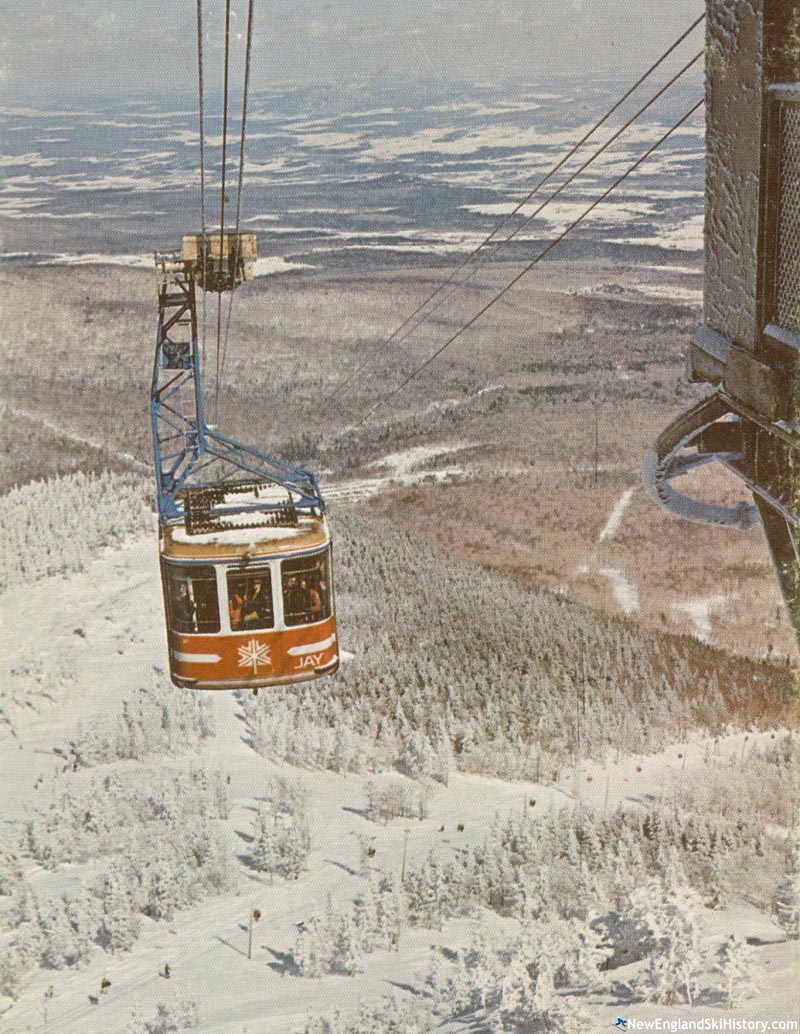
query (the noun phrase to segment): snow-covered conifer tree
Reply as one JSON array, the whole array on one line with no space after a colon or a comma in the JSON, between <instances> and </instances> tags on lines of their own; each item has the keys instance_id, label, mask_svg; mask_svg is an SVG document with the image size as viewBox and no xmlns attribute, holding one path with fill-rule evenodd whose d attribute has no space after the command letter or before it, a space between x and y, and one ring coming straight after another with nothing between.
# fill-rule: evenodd
<instances>
[{"instance_id":1,"label":"snow-covered conifer tree","mask_svg":"<svg viewBox=\"0 0 800 1034\"><path fill-rule=\"evenodd\" d=\"M776 922L786 932L789 937L796 939L800 936L800 839L795 831L788 862L787 871L778 883L772 897L772 912ZM799 813L796 828L800 828L800 815Z\"/></svg>"},{"instance_id":2,"label":"snow-covered conifer tree","mask_svg":"<svg viewBox=\"0 0 800 1034\"><path fill-rule=\"evenodd\" d=\"M44 968L59 969L73 965L81 959L81 952L74 935L74 930L66 913L65 902L57 899L52 899L43 904L40 917L40 924L42 935L42 947L40 963Z\"/></svg>"},{"instance_id":3,"label":"snow-covered conifer tree","mask_svg":"<svg viewBox=\"0 0 800 1034\"><path fill-rule=\"evenodd\" d=\"M575 1030L576 1017L567 1000L555 992L552 969L549 959L530 937L523 936L514 949L503 979L499 1009L500 1031L563 1034Z\"/></svg>"},{"instance_id":4,"label":"snow-covered conifer tree","mask_svg":"<svg viewBox=\"0 0 800 1034\"><path fill-rule=\"evenodd\" d=\"M435 745L435 755L432 768L432 776L447 787L453 766L453 753L450 738L445 725L441 721Z\"/></svg>"},{"instance_id":5,"label":"snow-covered conifer tree","mask_svg":"<svg viewBox=\"0 0 800 1034\"><path fill-rule=\"evenodd\" d=\"M332 1016L323 1015L310 1017L307 1023L304 1034L344 1034L340 1021L339 1013L335 1012Z\"/></svg>"},{"instance_id":6,"label":"snow-covered conifer tree","mask_svg":"<svg viewBox=\"0 0 800 1034\"><path fill-rule=\"evenodd\" d=\"M277 874L288 878L297 879L302 871L309 851L309 839L303 816L299 811L292 812L287 807L281 808L274 806L269 808L262 808L256 816L253 834L254 838L251 860L253 866L260 871Z\"/></svg>"},{"instance_id":7,"label":"snow-covered conifer tree","mask_svg":"<svg viewBox=\"0 0 800 1034\"><path fill-rule=\"evenodd\" d=\"M323 949L318 921L315 916L298 932L292 955L297 972L302 976L314 978L320 977L323 972L323 961L321 957Z\"/></svg>"},{"instance_id":8,"label":"snow-covered conifer tree","mask_svg":"<svg viewBox=\"0 0 800 1034\"><path fill-rule=\"evenodd\" d=\"M334 743L328 767L332 768L334 771L342 773L358 771L360 767L358 763L359 751L353 734L345 723L337 724L334 737Z\"/></svg>"},{"instance_id":9,"label":"snow-covered conifer tree","mask_svg":"<svg viewBox=\"0 0 800 1034\"><path fill-rule=\"evenodd\" d=\"M633 916L652 936L655 945L649 956L647 969L643 971L638 985L648 1000L662 1004L671 1004L682 1000L691 1005L697 992L699 976L706 963L700 945L702 904L698 895L685 886L677 885L668 886L658 877L654 877L646 886L635 891L631 896Z\"/></svg>"},{"instance_id":10,"label":"snow-covered conifer tree","mask_svg":"<svg viewBox=\"0 0 800 1034\"><path fill-rule=\"evenodd\" d=\"M716 953L716 967L721 974L727 1007L732 1008L740 1003L752 981L753 952L749 945L735 934L732 934L722 942Z\"/></svg>"},{"instance_id":11,"label":"snow-covered conifer tree","mask_svg":"<svg viewBox=\"0 0 800 1034\"><path fill-rule=\"evenodd\" d=\"M0 947L0 995L16 1000L18 993L22 970L22 966L16 953L13 944L8 944Z\"/></svg>"},{"instance_id":12,"label":"snow-covered conifer tree","mask_svg":"<svg viewBox=\"0 0 800 1034\"><path fill-rule=\"evenodd\" d=\"M102 909L97 935L97 942L106 950L112 952L129 950L138 935L140 927L139 917L134 911L130 895L127 889L125 875L119 867L113 865L109 872L102 877L96 892L101 903Z\"/></svg>"},{"instance_id":13,"label":"snow-covered conifer tree","mask_svg":"<svg viewBox=\"0 0 800 1034\"><path fill-rule=\"evenodd\" d=\"M611 948L604 943L602 935L596 931L592 925L575 918L538 924L531 931L531 935L539 940L547 957L551 959L554 983L559 987L582 987L595 988L603 983L602 966L611 953Z\"/></svg>"},{"instance_id":14,"label":"snow-covered conifer tree","mask_svg":"<svg viewBox=\"0 0 800 1034\"><path fill-rule=\"evenodd\" d=\"M65 913L73 932L73 943L75 954L75 961L79 962L89 957L94 942L96 938L101 915L101 908L99 900L87 890L83 888L77 895L64 901Z\"/></svg>"},{"instance_id":15,"label":"snow-covered conifer tree","mask_svg":"<svg viewBox=\"0 0 800 1034\"><path fill-rule=\"evenodd\" d=\"M21 872L18 859L9 847L0 847L0 896L7 896L13 894L21 878Z\"/></svg>"},{"instance_id":16,"label":"snow-covered conifer tree","mask_svg":"<svg viewBox=\"0 0 800 1034\"><path fill-rule=\"evenodd\" d=\"M359 965L356 939L349 915L335 912L332 902L329 898L325 923L325 960L324 967L327 972L345 975L353 975L358 971Z\"/></svg>"},{"instance_id":17,"label":"snow-covered conifer tree","mask_svg":"<svg viewBox=\"0 0 800 1034\"><path fill-rule=\"evenodd\" d=\"M168 855L159 852L154 859L155 863L147 866L142 874L142 881L145 892L142 910L153 919L171 919L176 908L186 904L192 899L189 887L185 887L185 894L178 893L174 859L168 859ZM184 866L180 876L189 877Z\"/></svg>"},{"instance_id":18,"label":"snow-covered conifer tree","mask_svg":"<svg viewBox=\"0 0 800 1034\"><path fill-rule=\"evenodd\" d=\"M378 890L377 905L377 922L382 943L396 951L399 950L400 937L405 918L405 905L399 882L393 874L386 874L381 879Z\"/></svg>"},{"instance_id":19,"label":"snow-covered conifer tree","mask_svg":"<svg viewBox=\"0 0 800 1034\"><path fill-rule=\"evenodd\" d=\"M253 834L253 843L250 855L253 867L263 872L274 873L278 870L279 858L275 843L276 839L275 833L276 817L272 811L260 809L256 816Z\"/></svg>"}]
</instances>

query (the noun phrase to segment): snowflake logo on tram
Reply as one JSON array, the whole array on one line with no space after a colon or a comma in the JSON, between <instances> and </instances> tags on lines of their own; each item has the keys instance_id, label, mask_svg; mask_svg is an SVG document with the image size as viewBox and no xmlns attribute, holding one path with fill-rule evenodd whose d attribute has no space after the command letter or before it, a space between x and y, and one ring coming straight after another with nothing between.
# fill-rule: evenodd
<instances>
[{"instance_id":1,"label":"snowflake logo on tram","mask_svg":"<svg viewBox=\"0 0 800 1034\"><path fill-rule=\"evenodd\" d=\"M272 663L269 654L269 644L261 643L252 638L246 645L238 648L239 659L238 664L239 667L248 667L252 665L253 674L257 674L259 666L269 667Z\"/></svg>"}]
</instances>

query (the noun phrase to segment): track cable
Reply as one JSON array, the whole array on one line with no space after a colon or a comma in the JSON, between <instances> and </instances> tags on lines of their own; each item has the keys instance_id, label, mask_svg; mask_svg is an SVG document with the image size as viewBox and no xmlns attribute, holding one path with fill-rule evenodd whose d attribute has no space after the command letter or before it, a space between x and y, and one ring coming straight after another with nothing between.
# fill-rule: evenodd
<instances>
[{"instance_id":1,"label":"track cable","mask_svg":"<svg viewBox=\"0 0 800 1034\"><path fill-rule=\"evenodd\" d=\"M221 258L224 233L225 194L227 140L228 105L230 32L230 0L226 0L225 11L224 56L223 98L222 157L220 201L220 256ZM217 312L215 399L215 423L218 419L218 411L220 387L220 355L222 304L222 288L218 289Z\"/></svg>"},{"instance_id":2,"label":"track cable","mask_svg":"<svg viewBox=\"0 0 800 1034\"><path fill-rule=\"evenodd\" d=\"M465 277L396 340L396 346L403 343L449 300L474 279L477 274L509 243L538 217L546 206L554 200L570 185L597 159L690 68L702 58L704 52L700 51L688 62L617 130L585 161L543 201L506 237L495 242L492 250L480 257L477 263L472 266ZM389 341L380 345L382 350ZM373 359L378 353L373 353ZM368 365L370 360L362 365Z\"/></svg>"},{"instance_id":3,"label":"track cable","mask_svg":"<svg viewBox=\"0 0 800 1034\"><path fill-rule=\"evenodd\" d=\"M555 238L502 289L423 362L413 369L396 388L382 396L378 401L354 427L360 429L380 408L397 395L466 331L513 287L599 205L660 146L705 103L702 98L679 120L675 123L631 165L571 223Z\"/></svg>"},{"instance_id":4,"label":"track cable","mask_svg":"<svg viewBox=\"0 0 800 1034\"><path fill-rule=\"evenodd\" d=\"M204 88L202 22L202 0L197 0L197 49L198 71L199 131L201 227L203 246L203 280L205 284L206 262L206 225L205 202L205 158L204 135ZM201 380L205 369L206 311L205 291L201 291L201 343L200 348L201 370Z\"/></svg>"},{"instance_id":5,"label":"track cable","mask_svg":"<svg viewBox=\"0 0 800 1034\"><path fill-rule=\"evenodd\" d=\"M703 13L686 29L615 103L554 166L550 169L478 246L471 251L443 283L438 286L386 339L381 341L348 377L323 398L323 403L329 403L361 374L388 345L392 343L411 322L443 291L455 280L458 275L520 211L534 196L575 154L580 148L678 47L705 18ZM633 121L702 55L702 51L630 120L625 128ZM532 216L495 247L489 258L493 257L497 250L530 222ZM409 332L409 335L431 315L435 309L424 315ZM590 163L584 163L580 171Z\"/></svg>"},{"instance_id":6,"label":"track cable","mask_svg":"<svg viewBox=\"0 0 800 1034\"><path fill-rule=\"evenodd\" d=\"M238 266L239 254L239 236L244 165L244 154L246 130L247 106L249 84L252 40L253 6L253 0L249 0L248 7L248 16L246 34L246 43L243 88L237 193L235 223L234 270ZM221 382L224 372L235 291L231 289L222 350L222 354L218 382Z\"/></svg>"}]
</instances>

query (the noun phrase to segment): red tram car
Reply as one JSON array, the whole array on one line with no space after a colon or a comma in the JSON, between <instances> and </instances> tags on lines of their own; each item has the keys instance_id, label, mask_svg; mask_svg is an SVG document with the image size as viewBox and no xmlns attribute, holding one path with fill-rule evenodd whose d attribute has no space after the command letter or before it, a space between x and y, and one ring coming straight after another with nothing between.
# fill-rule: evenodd
<instances>
[{"instance_id":1,"label":"red tram car","mask_svg":"<svg viewBox=\"0 0 800 1034\"><path fill-rule=\"evenodd\" d=\"M324 517L299 515L295 526L254 529L250 534L227 530L188 536L182 527L164 527L161 537L161 565L168 630L170 673L175 684L207 689L257 687L303 680L335 671L339 664L335 624L330 535Z\"/></svg>"}]
</instances>

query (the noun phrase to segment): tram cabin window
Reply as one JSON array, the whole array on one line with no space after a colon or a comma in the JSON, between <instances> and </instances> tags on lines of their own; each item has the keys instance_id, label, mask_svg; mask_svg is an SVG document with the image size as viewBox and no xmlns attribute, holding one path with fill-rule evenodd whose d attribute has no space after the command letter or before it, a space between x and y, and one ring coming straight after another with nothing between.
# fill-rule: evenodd
<instances>
[{"instance_id":1,"label":"tram cabin window","mask_svg":"<svg viewBox=\"0 0 800 1034\"><path fill-rule=\"evenodd\" d=\"M232 631L269 629L274 627L274 615L272 601L272 587L270 569L265 568L250 571L246 574L229 572L227 577L229 618Z\"/></svg>"},{"instance_id":2,"label":"tram cabin window","mask_svg":"<svg viewBox=\"0 0 800 1034\"><path fill-rule=\"evenodd\" d=\"M167 566L167 577L168 603L171 627L174 631L185 634L219 632L220 626L215 572L212 566L179 567L171 564Z\"/></svg>"},{"instance_id":3,"label":"tram cabin window","mask_svg":"<svg viewBox=\"0 0 800 1034\"><path fill-rule=\"evenodd\" d=\"M282 561L282 582L284 621L287 626L293 626L312 623L324 620L331 615L330 564L329 551Z\"/></svg>"}]
</instances>

